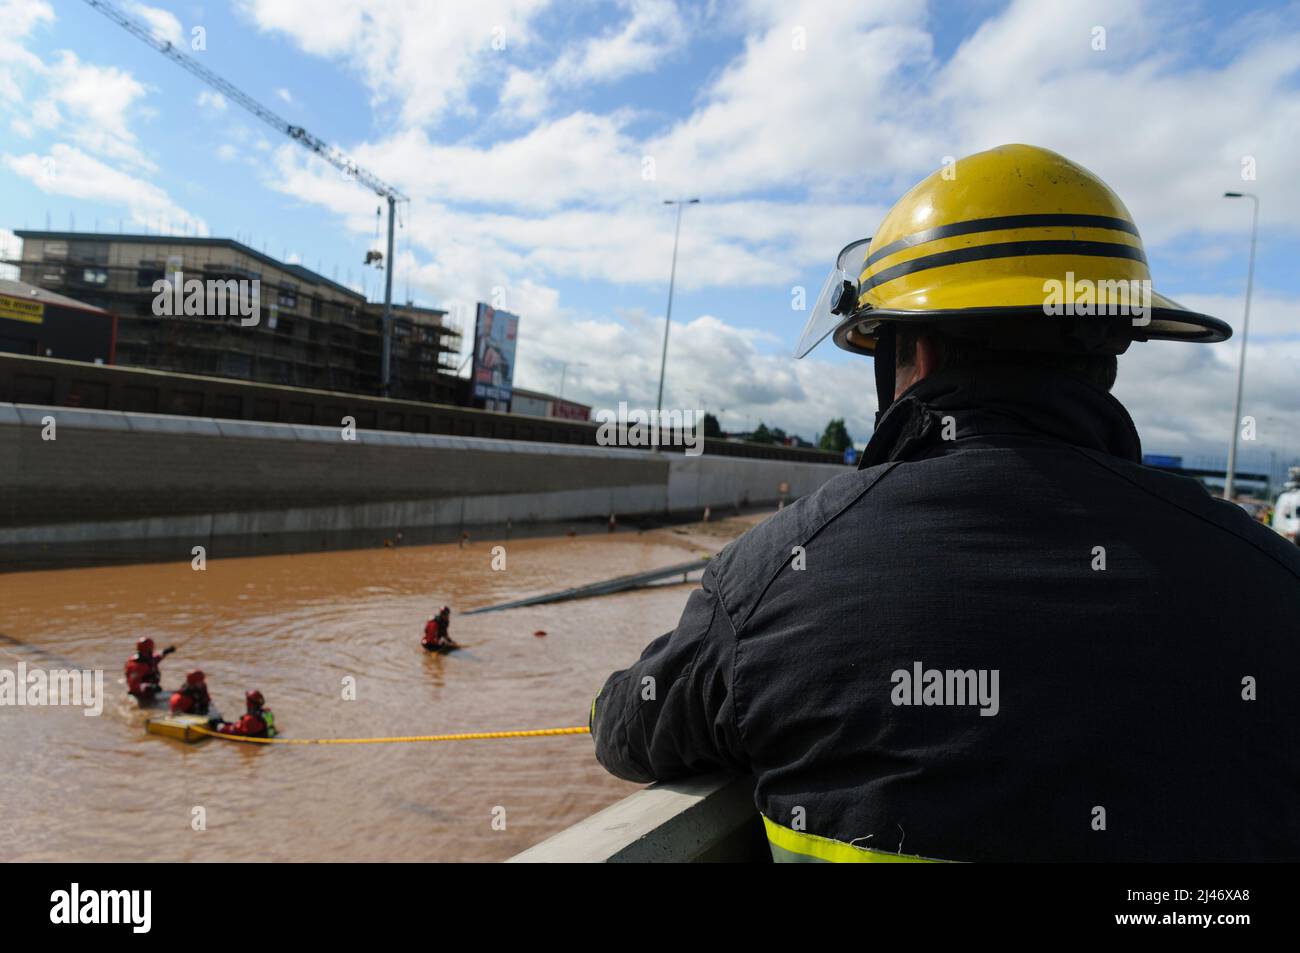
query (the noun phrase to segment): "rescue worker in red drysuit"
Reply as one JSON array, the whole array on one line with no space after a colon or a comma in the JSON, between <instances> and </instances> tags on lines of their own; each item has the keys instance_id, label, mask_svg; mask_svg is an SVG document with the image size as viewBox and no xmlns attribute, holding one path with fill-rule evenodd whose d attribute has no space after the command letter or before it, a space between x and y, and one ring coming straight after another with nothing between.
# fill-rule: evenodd
<instances>
[{"instance_id":1,"label":"rescue worker in red drysuit","mask_svg":"<svg viewBox=\"0 0 1300 953\"><path fill-rule=\"evenodd\" d=\"M128 693L138 698L150 698L159 691L161 678L159 664L163 658L175 651L174 645L167 647L160 653L154 653L155 644L151 638L143 637L136 642L136 654L129 659L125 666L125 673L128 689Z\"/></svg>"},{"instance_id":2,"label":"rescue worker in red drysuit","mask_svg":"<svg viewBox=\"0 0 1300 953\"><path fill-rule=\"evenodd\" d=\"M428 650L436 650L444 647L453 648L458 646L449 637L450 608L445 605L436 616L430 618L426 624L424 636L421 645Z\"/></svg>"},{"instance_id":3,"label":"rescue worker in red drysuit","mask_svg":"<svg viewBox=\"0 0 1300 953\"><path fill-rule=\"evenodd\" d=\"M206 685L204 673L200 670L194 670L187 675L185 685L170 697L170 710L172 714L188 714L207 715L210 707L210 696Z\"/></svg>"},{"instance_id":4,"label":"rescue worker in red drysuit","mask_svg":"<svg viewBox=\"0 0 1300 953\"><path fill-rule=\"evenodd\" d=\"M265 700L260 691L253 690L246 693L247 711L237 722L232 723L216 718L210 720L209 725L222 734L258 738L267 738L274 737L276 733L273 713L265 707Z\"/></svg>"}]
</instances>

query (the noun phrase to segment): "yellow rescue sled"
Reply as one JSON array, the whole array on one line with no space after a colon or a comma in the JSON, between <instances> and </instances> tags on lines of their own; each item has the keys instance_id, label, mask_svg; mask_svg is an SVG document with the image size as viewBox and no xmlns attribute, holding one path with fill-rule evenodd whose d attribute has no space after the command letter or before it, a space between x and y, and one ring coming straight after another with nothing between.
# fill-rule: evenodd
<instances>
[{"instance_id":1,"label":"yellow rescue sled","mask_svg":"<svg viewBox=\"0 0 1300 953\"><path fill-rule=\"evenodd\" d=\"M216 717L215 712L208 715L181 714L165 715L150 718L145 722L146 732L193 744L200 742L211 736L195 728L207 729L210 717Z\"/></svg>"}]
</instances>

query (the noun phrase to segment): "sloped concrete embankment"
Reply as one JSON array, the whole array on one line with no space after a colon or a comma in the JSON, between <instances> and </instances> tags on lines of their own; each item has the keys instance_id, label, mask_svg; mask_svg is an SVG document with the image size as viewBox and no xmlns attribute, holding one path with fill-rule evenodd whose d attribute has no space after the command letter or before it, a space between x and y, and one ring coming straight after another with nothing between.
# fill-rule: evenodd
<instances>
[{"instance_id":1,"label":"sloped concrete embankment","mask_svg":"<svg viewBox=\"0 0 1300 953\"><path fill-rule=\"evenodd\" d=\"M117 562L189 560L193 545L224 556L372 546L400 537L404 544L455 539L465 532L546 533L573 521L619 518L692 516L704 511L773 503L807 494L845 468L825 464L658 453L638 450L362 430L349 439L337 428L0 404L0 571Z\"/></svg>"}]
</instances>

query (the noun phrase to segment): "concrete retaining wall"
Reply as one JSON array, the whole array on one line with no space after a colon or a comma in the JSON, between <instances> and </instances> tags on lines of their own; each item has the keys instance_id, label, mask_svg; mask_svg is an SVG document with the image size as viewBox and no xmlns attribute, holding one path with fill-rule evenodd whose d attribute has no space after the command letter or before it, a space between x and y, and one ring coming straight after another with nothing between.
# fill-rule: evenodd
<instances>
[{"instance_id":1,"label":"concrete retaining wall","mask_svg":"<svg viewBox=\"0 0 1300 953\"><path fill-rule=\"evenodd\" d=\"M510 526L514 533L539 532L567 521L618 517L691 516L704 510L773 503L783 495L789 500L813 491L844 468L833 465L711 456L691 457L629 449L364 430L347 440L339 428L60 408L0 403L0 570L119 561L188 559L192 545L206 545L211 556L380 545L399 531L407 544L455 538L468 529ZM52 417L55 440L42 437Z\"/></svg>"},{"instance_id":2,"label":"concrete retaining wall","mask_svg":"<svg viewBox=\"0 0 1300 953\"><path fill-rule=\"evenodd\" d=\"M617 863L772 862L761 820L753 801L753 779L708 776L680 782L657 784L636 793L509 859L509 863Z\"/></svg>"}]
</instances>

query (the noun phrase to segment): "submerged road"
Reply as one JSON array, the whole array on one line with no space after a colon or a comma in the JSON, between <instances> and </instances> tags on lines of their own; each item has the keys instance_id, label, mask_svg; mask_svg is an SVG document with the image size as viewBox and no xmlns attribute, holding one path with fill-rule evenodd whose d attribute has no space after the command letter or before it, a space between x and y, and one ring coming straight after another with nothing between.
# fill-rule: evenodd
<instances>
[{"instance_id":1,"label":"submerged road","mask_svg":"<svg viewBox=\"0 0 1300 953\"><path fill-rule=\"evenodd\" d=\"M656 587L597 598L462 617L457 611L685 562L716 551L746 523L552 539L531 539L211 561L202 573L183 562L0 575L0 669L51 667L54 659L102 669L109 700L98 718L71 708L0 707L0 833L8 860L502 860L636 789L607 775L594 760L589 736L572 736L403 745L274 747L209 742L191 746L145 734L144 713L122 694L121 668L140 635L179 649L163 663L164 687L175 686L192 667L204 669L217 708L233 719L248 688L261 689L286 736L319 738L453 733L584 725L591 698L610 671L632 661L649 640L674 626L693 584ZM445 603L453 608L451 635L468 649L449 656L427 655L418 645L425 620ZM506 569L493 570L493 547L504 545ZM192 821L202 814L207 830L194 831ZM355 679L355 701L343 696Z\"/></svg>"}]
</instances>

